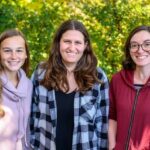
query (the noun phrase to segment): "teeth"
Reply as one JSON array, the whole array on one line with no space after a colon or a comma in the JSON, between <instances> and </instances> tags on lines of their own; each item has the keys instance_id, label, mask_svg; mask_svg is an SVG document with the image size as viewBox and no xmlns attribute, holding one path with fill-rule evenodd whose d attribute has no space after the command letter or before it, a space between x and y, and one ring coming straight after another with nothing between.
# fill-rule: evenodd
<instances>
[{"instance_id":1,"label":"teeth","mask_svg":"<svg viewBox=\"0 0 150 150\"><path fill-rule=\"evenodd\" d=\"M76 54L77 53L67 52L68 53L72 54Z\"/></svg>"},{"instance_id":2,"label":"teeth","mask_svg":"<svg viewBox=\"0 0 150 150\"><path fill-rule=\"evenodd\" d=\"M13 66L14 65L16 65L20 62L16 61L12 61L14 62L10 61L12 62L9 61L8 63Z\"/></svg>"},{"instance_id":3,"label":"teeth","mask_svg":"<svg viewBox=\"0 0 150 150\"><path fill-rule=\"evenodd\" d=\"M138 59L144 59L148 56L137 56Z\"/></svg>"},{"instance_id":4,"label":"teeth","mask_svg":"<svg viewBox=\"0 0 150 150\"><path fill-rule=\"evenodd\" d=\"M66 51L66 53L78 54L77 53L77 52L70 51Z\"/></svg>"},{"instance_id":5,"label":"teeth","mask_svg":"<svg viewBox=\"0 0 150 150\"><path fill-rule=\"evenodd\" d=\"M67 52L68 55L75 56L76 54L75 53Z\"/></svg>"}]
</instances>

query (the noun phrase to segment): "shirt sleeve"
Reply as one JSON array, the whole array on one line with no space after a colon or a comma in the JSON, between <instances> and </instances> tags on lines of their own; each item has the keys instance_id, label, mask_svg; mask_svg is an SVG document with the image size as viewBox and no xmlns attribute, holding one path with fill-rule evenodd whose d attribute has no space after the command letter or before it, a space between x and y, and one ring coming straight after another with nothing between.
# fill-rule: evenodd
<instances>
[{"instance_id":1,"label":"shirt sleeve","mask_svg":"<svg viewBox=\"0 0 150 150\"><path fill-rule=\"evenodd\" d=\"M101 100L99 100L100 102L98 107L96 120L96 124L98 135L99 139L98 137L99 142L98 140L99 148L101 150L107 150L108 146L108 120L109 104L109 82L107 77L105 73L102 71L100 79L102 82L100 86L100 94L99 98Z\"/></svg>"},{"instance_id":2,"label":"shirt sleeve","mask_svg":"<svg viewBox=\"0 0 150 150\"><path fill-rule=\"evenodd\" d=\"M37 87L39 84L38 80L36 80L36 70L32 75L31 79L33 83L33 89L32 100L31 109L30 124L30 135L31 133L30 140L32 148L36 147L34 146L36 145L40 142L36 140L38 139L34 137L39 137L38 121L40 117L40 113L38 105L38 100L39 102L37 91Z\"/></svg>"},{"instance_id":3,"label":"shirt sleeve","mask_svg":"<svg viewBox=\"0 0 150 150\"><path fill-rule=\"evenodd\" d=\"M117 119L116 114L116 108L115 101L116 97L115 99L114 85L114 80L113 77L110 83L110 88L109 93L110 101L109 114L109 119L116 120Z\"/></svg>"}]
</instances>

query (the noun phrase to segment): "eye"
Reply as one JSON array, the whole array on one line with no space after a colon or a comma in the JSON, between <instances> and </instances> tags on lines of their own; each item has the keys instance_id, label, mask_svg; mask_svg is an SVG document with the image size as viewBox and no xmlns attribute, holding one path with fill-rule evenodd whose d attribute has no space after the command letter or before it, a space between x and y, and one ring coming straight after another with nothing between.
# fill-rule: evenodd
<instances>
[{"instance_id":1,"label":"eye","mask_svg":"<svg viewBox=\"0 0 150 150\"><path fill-rule=\"evenodd\" d=\"M74 42L78 45L83 43L82 42L78 41Z\"/></svg>"},{"instance_id":2,"label":"eye","mask_svg":"<svg viewBox=\"0 0 150 150\"><path fill-rule=\"evenodd\" d=\"M13 50L9 49L4 49L2 50L6 53L9 53Z\"/></svg>"},{"instance_id":3,"label":"eye","mask_svg":"<svg viewBox=\"0 0 150 150\"><path fill-rule=\"evenodd\" d=\"M150 42L146 42L142 44L144 45L144 47L150 48Z\"/></svg>"},{"instance_id":4,"label":"eye","mask_svg":"<svg viewBox=\"0 0 150 150\"><path fill-rule=\"evenodd\" d=\"M64 43L71 43L71 41L69 40L64 40Z\"/></svg>"},{"instance_id":5,"label":"eye","mask_svg":"<svg viewBox=\"0 0 150 150\"><path fill-rule=\"evenodd\" d=\"M138 48L138 44L136 43L131 43L130 47L133 48Z\"/></svg>"},{"instance_id":6,"label":"eye","mask_svg":"<svg viewBox=\"0 0 150 150\"><path fill-rule=\"evenodd\" d=\"M21 53L19 52L23 52L23 49L17 49L16 52Z\"/></svg>"},{"instance_id":7,"label":"eye","mask_svg":"<svg viewBox=\"0 0 150 150\"><path fill-rule=\"evenodd\" d=\"M26 51L26 49L22 47L18 47L16 50L17 53L22 53Z\"/></svg>"}]
</instances>

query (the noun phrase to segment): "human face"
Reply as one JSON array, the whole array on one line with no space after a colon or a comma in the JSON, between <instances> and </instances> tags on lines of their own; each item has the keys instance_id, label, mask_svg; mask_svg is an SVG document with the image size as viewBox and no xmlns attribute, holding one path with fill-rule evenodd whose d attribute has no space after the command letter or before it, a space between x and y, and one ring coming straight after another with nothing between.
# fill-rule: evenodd
<instances>
[{"instance_id":1,"label":"human face","mask_svg":"<svg viewBox=\"0 0 150 150\"><path fill-rule=\"evenodd\" d=\"M16 72L21 68L25 61L25 60L27 57L25 45L25 43L24 39L20 36L14 36L12 37L6 38L5 40L1 42L0 47L0 58L1 64L3 68L6 73L11 73Z\"/></svg>"},{"instance_id":2,"label":"human face","mask_svg":"<svg viewBox=\"0 0 150 150\"><path fill-rule=\"evenodd\" d=\"M143 43L145 43L145 42L149 44L150 42L150 33L146 31L140 31L138 32L132 37L130 42L131 44L138 43L140 45L137 51L133 52L132 51L130 48L130 53L131 57L136 65L137 66L143 67L148 65L149 67L150 65L150 51L143 50Z\"/></svg>"},{"instance_id":3,"label":"human face","mask_svg":"<svg viewBox=\"0 0 150 150\"><path fill-rule=\"evenodd\" d=\"M86 47L86 44L84 40L84 36L80 31L76 30L69 30L63 33L61 38L60 41L60 52L62 59L63 62L66 67L70 67L74 69L77 63L80 59L81 58Z\"/></svg>"}]
</instances>

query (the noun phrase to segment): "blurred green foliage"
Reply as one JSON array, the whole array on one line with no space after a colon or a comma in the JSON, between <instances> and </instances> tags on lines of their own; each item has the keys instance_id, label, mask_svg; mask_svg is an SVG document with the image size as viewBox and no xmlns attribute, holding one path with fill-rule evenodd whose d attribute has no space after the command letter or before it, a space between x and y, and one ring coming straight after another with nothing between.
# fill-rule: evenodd
<instances>
[{"instance_id":1,"label":"blurred green foliage","mask_svg":"<svg viewBox=\"0 0 150 150\"><path fill-rule=\"evenodd\" d=\"M0 7L0 32L2 32L6 29L11 28L17 28L21 30L25 35L28 41L30 50L31 60L31 69L30 73L32 73L36 66L39 62L47 59L49 51L49 47L54 34L58 27L64 20L71 19L77 19L83 22L87 29L90 35L92 41L92 45L95 52L98 58L98 65L102 67L105 71L109 78L111 78L112 74L121 69L121 63L123 59L123 46L128 35L131 30L135 27L139 25L146 25L150 24L150 5L149 0L85 0L1 0Z\"/></svg>"}]
</instances>

